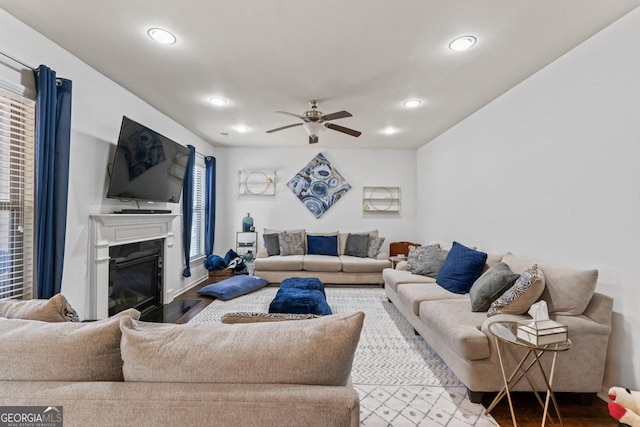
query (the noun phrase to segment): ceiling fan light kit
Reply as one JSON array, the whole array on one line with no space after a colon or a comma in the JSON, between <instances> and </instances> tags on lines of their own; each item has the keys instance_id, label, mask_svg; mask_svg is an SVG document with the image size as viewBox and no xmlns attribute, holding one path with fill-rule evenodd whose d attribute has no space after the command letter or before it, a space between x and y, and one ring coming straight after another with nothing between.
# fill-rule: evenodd
<instances>
[{"instance_id":1,"label":"ceiling fan light kit","mask_svg":"<svg viewBox=\"0 0 640 427\"><path fill-rule=\"evenodd\" d=\"M362 132L331 123L329 121L343 118L352 117L352 114L344 110L329 114L323 114L318 108L318 101L313 99L310 103L311 109L307 111L302 115L292 113L283 111L276 111L277 113L286 114L300 119L304 122L284 126L266 131L267 134L297 126L302 126L309 135L309 143L313 144L318 142L318 135L326 130L327 128L356 137L360 136Z\"/></svg>"}]
</instances>

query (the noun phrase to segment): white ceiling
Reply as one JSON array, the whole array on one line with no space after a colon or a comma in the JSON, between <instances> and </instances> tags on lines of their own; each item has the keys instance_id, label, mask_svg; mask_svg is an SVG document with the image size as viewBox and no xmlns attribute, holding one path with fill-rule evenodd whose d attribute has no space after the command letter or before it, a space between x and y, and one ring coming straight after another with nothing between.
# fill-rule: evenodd
<instances>
[{"instance_id":1,"label":"white ceiling","mask_svg":"<svg viewBox=\"0 0 640 427\"><path fill-rule=\"evenodd\" d=\"M321 135L318 147L415 148L426 143L639 5L640 0L395 0L158 0L0 0L1 7L209 142L230 146L299 147L307 144L307 134L300 126L267 135L266 130L298 122L297 118L275 113L277 109L299 114L309 109L308 100L317 99L324 114L347 109L354 117L336 120L332 123L363 131L358 139L329 129ZM175 33L178 43L168 46L159 45L145 35L148 27L162 27ZM476 36L479 42L467 52L452 52L447 46L452 39L469 34ZM401 106L407 98L421 98L424 104L412 110ZM230 101L223 107L215 107L206 100L216 94ZM382 135L381 130L389 125L399 130L395 135ZM252 130L243 134L234 130L236 125L248 125Z\"/></svg>"}]
</instances>

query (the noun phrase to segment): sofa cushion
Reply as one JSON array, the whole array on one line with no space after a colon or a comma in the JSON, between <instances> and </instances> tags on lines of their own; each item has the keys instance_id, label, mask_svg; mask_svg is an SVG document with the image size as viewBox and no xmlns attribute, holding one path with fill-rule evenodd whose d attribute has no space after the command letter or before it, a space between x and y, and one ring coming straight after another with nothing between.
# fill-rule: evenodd
<instances>
[{"instance_id":1,"label":"sofa cushion","mask_svg":"<svg viewBox=\"0 0 640 427\"><path fill-rule=\"evenodd\" d=\"M348 381L365 314L364 313L339 314L292 322L266 322L238 324L209 323L163 324L141 322L129 319L121 321L123 370L125 381L204 383L266 383L345 386Z\"/></svg>"},{"instance_id":2,"label":"sofa cushion","mask_svg":"<svg viewBox=\"0 0 640 427\"><path fill-rule=\"evenodd\" d=\"M370 239L370 235L366 234L349 234L347 238L345 248L344 255L366 258L368 254L369 245Z\"/></svg>"},{"instance_id":3,"label":"sofa cushion","mask_svg":"<svg viewBox=\"0 0 640 427\"><path fill-rule=\"evenodd\" d=\"M0 380L23 381L123 381L120 347L121 335L119 324L121 319L138 318L140 314L137 310L129 309L117 314L108 319L85 323L73 322L60 322L54 323L20 319L0 319Z\"/></svg>"},{"instance_id":4,"label":"sofa cushion","mask_svg":"<svg viewBox=\"0 0 640 427\"><path fill-rule=\"evenodd\" d=\"M535 263L544 273L546 285L540 299L545 300L547 304L549 313L558 314L578 315L583 313L590 301L596 288L598 276L598 270L594 269L586 270L578 270L563 268L548 264L532 261L517 257L510 253L504 256L503 260L515 273L520 273Z\"/></svg>"},{"instance_id":5,"label":"sofa cushion","mask_svg":"<svg viewBox=\"0 0 640 427\"><path fill-rule=\"evenodd\" d=\"M381 272L386 268L391 267L391 262L387 259L383 259L363 258L345 255L340 255L340 259L342 263L342 271L349 273L374 273Z\"/></svg>"},{"instance_id":6,"label":"sofa cushion","mask_svg":"<svg viewBox=\"0 0 640 427\"><path fill-rule=\"evenodd\" d=\"M445 261L438 273L436 281L439 285L452 292L463 294L468 292L472 285L482 275L487 258L487 254L467 247L457 242L453 242L453 246L449 252Z\"/></svg>"},{"instance_id":7,"label":"sofa cushion","mask_svg":"<svg viewBox=\"0 0 640 427\"><path fill-rule=\"evenodd\" d=\"M299 255L304 255L305 251L302 233L296 233L282 232L278 234L280 255L284 256Z\"/></svg>"},{"instance_id":8,"label":"sofa cushion","mask_svg":"<svg viewBox=\"0 0 640 427\"><path fill-rule=\"evenodd\" d=\"M260 277L249 275L236 275L216 283L210 284L200 289L196 294L214 297L226 301L259 289L267 285L268 281Z\"/></svg>"},{"instance_id":9,"label":"sofa cushion","mask_svg":"<svg viewBox=\"0 0 640 427\"><path fill-rule=\"evenodd\" d=\"M541 269L535 264L530 268L523 271L521 275L510 288L505 291L499 298L492 302L486 316L491 316L502 313L511 314L522 314L528 311L531 305L536 302L543 292L545 285L545 276Z\"/></svg>"},{"instance_id":10,"label":"sofa cushion","mask_svg":"<svg viewBox=\"0 0 640 427\"><path fill-rule=\"evenodd\" d=\"M490 348L489 337L481 329L486 317L485 313L471 311L469 297L460 299L451 299L436 301L425 301L420 304L419 317L425 323L456 353L467 360L478 360L488 358L490 354Z\"/></svg>"},{"instance_id":11,"label":"sofa cushion","mask_svg":"<svg viewBox=\"0 0 640 427\"><path fill-rule=\"evenodd\" d=\"M36 320L47 322L65 322L70 321L75 322L79 321L77 313L71 306L62 294L57 294L48 299L15 300L13 299L0 301L0 317L17 319Z\"/></svg>"},{"instance_id":12,"label":"sofa cushion","mask_svg":"<svg viewBox=\"0 0 640 427\"><path fill-rule=\"evenodd\" d=\"M321 235L313 235L307 234L307 254L319 255L338 256L338 236L336 235L327 236Z\"/></svg>"},{"instance_id":13,"label":"sofa cushion","mask_svg":"<svg viewBox=\"0 0 640 427\"><path fill-rule=\"evenodd\" d=\"M339 257L335 256L319 255L305 255L303 261L302 269L306 271L319 272L338 272L342 270L342 263Z\"/></svg>"},{"instance_id":14,"label":"sofa cushion","mask_svg":"<svg viewBox=\"0 0 640 427\"><path fill-rule=\"evenodd\" d=\"M486 312L494 301L508 289L513 285L520 275L512 272L507 265L503 263L499 263L486 271L479 279L475 281L469 292L470 296L472 311L481 311Z\"/></svg>"},{"instance_id":15,"label":"sofa cushion","mask_svg":"<svg viewBox=\"0 0 640 427\"><path fill-rule=\"evenodd\" d=\"M413 313L418 317L420 304L424 301L428 301L450 299L467 299L468 297L464 295L453 293L441 287L434 282L430 283L411 283L399 284L397 287L397 292L398 296L403 303L412 309Z\"/></svg>"},{"instance_id":16,"label":"sofa cushion","mask_svg":"<svg viewBox=\"0 0 640 427\"><path fill-rule=\"evenodd\" d=\"M263 235L264 245L267 252L268 256L280 255L279 240L278 233L272 233Z\"/></svg>"},{"instance_id":17,"label":"sofa cushion","mask_svg":"<svg viewBox=\"0 0 640 427\"><path fill-rule=\"evenodd\" d=\"M303 260L305 256L303 255L283 256L279 255L277 256L273 256L266 258L257 258L254 262L254 266L256 270L269 271L301 271L303 268Z\"/></svg>"},{"instance_id":18,"label":"sofa cushion","mask_svg":"<svg viewBox=\"0 0 640 427\"><path fill-rule=\"evenodd\" d=\"M384 269L382 274L385 285L396 291L399 285L405 283L435 283L435 279L430 277L413 274L408 271L389 268Z\"/></svg>"},{"instance_id":19,"label":"sofa cushion","mask_svg":"<svg viewBox=\"0 0 640 427\"><path fill-rule=\"evenodd\" d=\"M375 230L353 233L339 233L339 252L340 256L345 254L346 242L347 239L349 234L367 234L370 236L378 237L378 230L376 228Z\"/></svg>"}]
</instances>

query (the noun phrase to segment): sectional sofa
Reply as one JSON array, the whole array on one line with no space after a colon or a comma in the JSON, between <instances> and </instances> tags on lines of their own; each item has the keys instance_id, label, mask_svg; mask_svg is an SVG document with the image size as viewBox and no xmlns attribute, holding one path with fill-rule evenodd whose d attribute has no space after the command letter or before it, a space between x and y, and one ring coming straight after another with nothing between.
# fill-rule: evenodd
<instances>
[{"instance_id":1,"label":"sectional sofa","mask_svg":"<svg viewBox=\"0 0 640 427\"><path fill-rule=\"evenodd\" d=\"M70 318L64 314L43 315L32 310L7 308L8 302L0 301L0 392L0 406L40 406L42 411L53 405L61 412L65 427L140 426L290 426L332 426L355 427L359 426L359 396L350 383L350 372L364 317L363 313L342 314L303 320L263 323L226 324L220 323L154 324L136 321L139 312L129 309L108 319L85 323L64 321ZM33 305L41 300L24 302Z\"/></svg>"},{"instance_id":2,"label":"sectional sofa","mask_svg":"<svg viewBox=\"0 0 640 427\"><path fill-rule=\"evenodd\" d=\"M469 293L459 294L446 289L436 283L438 275L425 276L407 271L407 260L398 264L395 269L385 269L383 273L387 297L468 388L469 396L473 402L479 402L484 392L495 392L502 388L503 382L495 340L488 327L491 323L501 321L517 321L531 318L524 308L523 314L497 314L489 317L486 309L478 312L472 311L472 299ZM553 386L554 391L579 393L587 399L601 391L610 332L613 299L595 291L598 270L575 270L556 266L551 263L539 262L508 254L488 254L483 272L501 263L506 264L513 273L521 274L535 265L542 271L545 283L544 290L538 300L546 300L550 318L567 325L572 346L570 350L559 354ZM538 370L534 369L530 378L538 390L544 390L544 382ZM505 352L506 371L511 372L515 366L514 359ZM516 391L530 390L529 384L523 379L512 389ZM551 357L542 357L547 374L550 368ZM452 245L440 242L431 242L446 249ZM519 357L523 354L523 348L514 348Z\"/></svg>"},{"instance_id":3,"label":"sectional sofa","mask_svg":"<svg viewBox=\"0 0 640 427\"><path fill-rule=\"evenodd\" d=\"M281 283L284 279L292 277L315 277L319 279L325 284L342 284L346 285L357 284L372 284L383 285L382 271L392 266L388 258L388 254L382 251L374 256L352 256L347 249L347 242L350 234L360 235L369 235L371 239L385 239L378 236L378 230L354 233L343 232L317 233L299 229L293 230L281 230L265 229L263 236L276 235L280 233L301 234L304 243L303 252L293 255L270 255L266 248L262 247L254 261L255 275L263 278L272 283ZM330 238L334 236L337 246L333 255L311 253L308 243L311 238Z\"/></svg>"}]
</instances>

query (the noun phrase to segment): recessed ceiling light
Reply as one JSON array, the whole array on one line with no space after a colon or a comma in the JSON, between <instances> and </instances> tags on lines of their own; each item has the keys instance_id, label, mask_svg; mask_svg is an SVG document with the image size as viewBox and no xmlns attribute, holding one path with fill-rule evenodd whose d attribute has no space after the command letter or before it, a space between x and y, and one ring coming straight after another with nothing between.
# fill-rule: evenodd
<instances>
[{"instance_id":1,"label":"recessed ceiling light","mask_svg":"<svg viewBox=\"0 0 640 427\"><path fill-rule=\"evenodd\" d=\"M209 98L209 102L217 106L222 106L226 104L227 104L228 101L224 98L215 96Z\"/></svg>"},{"instance_id":2,"label":"recessed ceiling light","mask_svg":"<svg viewBox=\"0 0 640 427\"><path fill-rule=\"evenodd\" d=\"M462 51L466 50L471 47L476 43L477 39L473 36L464 36L458 38L454 40L449 44L449 48L454 51Z\"/></svg>"},{"instance_id":3,"label":"recessed ceiling light","mask_svg":"<svg viewBox=\"0 0 640 427\"><path fill-rule=\"evenodd\" d=\"M150 38L151 38L157 42L163 44L173 44L176 42L176 38L173 34L166 30L158 28L150 28L147 32Z\"/></svg>"},{"instance_id":4,"label":"recessed ceiling light","mask_svg":"<svg viewBox=\"0 0 640 427\"><path fill-rule=\"evenodd\" d=\"M250 128L248 126L240 125L235 127L235 130L241 133L245 133L249 132Z\"/></svg>"},{"instance_id":5,"label":"recessed ceiling light","mask_svg":"<svg viewBox=\"0 0 640 427\"><path fill-rule=\"evenodd\" d=\"M387 127L382 130L382 133L386 135L391 135L396 133L399 131L395 128L391 127Z\"/></svg>"},{"instance_id":6,"label":"recessed ceiling light","mask_svg":"<svg viewBox=\"0 0 640 427\"><path fill-rule=\"evenodd\" d=\"M419 106L420 104L421 106L422 101L418 99L411 99L404 101L402 105L407 108L414 108Z\"/></svg>"}]
</instances>

